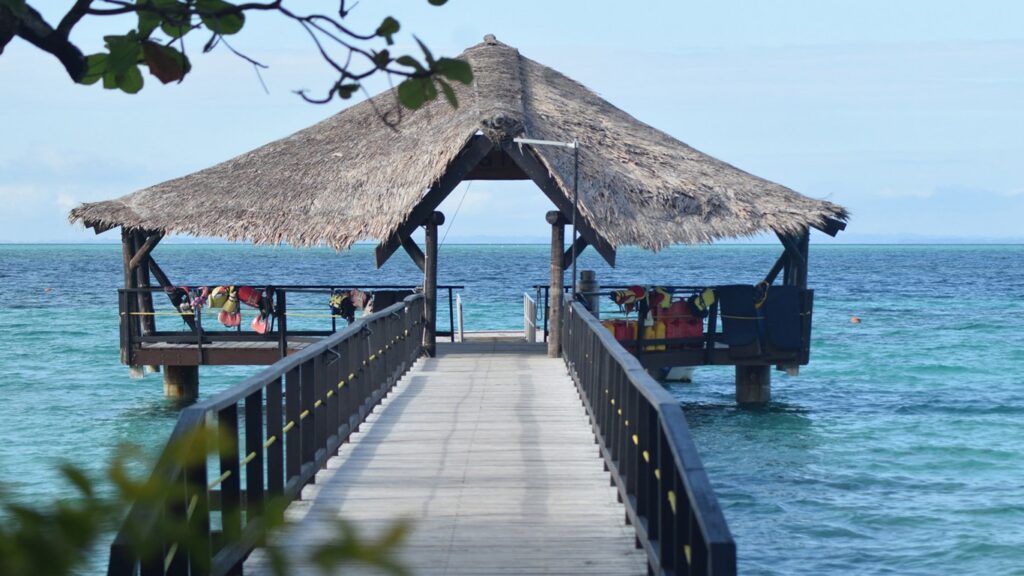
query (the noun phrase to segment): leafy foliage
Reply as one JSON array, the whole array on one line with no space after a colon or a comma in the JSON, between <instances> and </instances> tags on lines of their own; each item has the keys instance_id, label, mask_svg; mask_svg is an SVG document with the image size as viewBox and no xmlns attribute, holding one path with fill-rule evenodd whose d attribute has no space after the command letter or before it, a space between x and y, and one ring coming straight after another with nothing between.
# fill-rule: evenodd
<instances>
[{"instance_id":1,"label":"leafy foliage","mask_svg":"<svg viewBox=\"0 0 1024 576\"><path fill-rule=\"evenodd\" d=\"M169 562L177 554L186 554L191 550L202 550L210 538L193 518L197 509L194 500L185 498L180 484L168 481L167 470L206 465L207 458L223 449L228 437L207 430L198 430L169 445L168 460L158 463L152 475L142 476L139 472L152 468L138 448L129 446L119 449L109 463L101 482L72 464L62 464L59 471L69 488L68 495L46 506L34 507L18 503L10 493L0 491L0 574L7 576L65 576L80 569L102 539L117 527L132 504L140 510L179 510L180 514L129 514L120 532L127 539L133 555L145 562ZM336 538L315 548L307 559L327 573L342 565L356 563L373 566L386 573L401 576L408 572L393 556L408 532L409 523L397 521L375 539L363 537L352 523L339 519L336 525ZM261 544L273 543L276 534L285 529L283 512L288 503L281 499L272 499L265 504L261 517L263 530ZM286 576L290 562L297 560L271 544L266 549L274 574ZM167 553L163 544L174 541L173 553ZM198 445L209 447L204 451L193 450Z\"/></svg>"},{"instance_id":2,"label":"leafy foliage","mask_svg":"<svg viewBox=\"0 0 1024 576\"><path fill-rule=\"evenodd\" d=\"M345 0L337 0L337 16L314 13L300 14L285 6L284 0L238 4L223 0L80 0L74 3L54 30L26 0L0 0L0 28L14 31L38 47L57 56L75 81L84 84L102 83L104 88L134 94L144 87L143 69L163 83L182 82L192 69L187 49L197 34L208 34L201 47L204 54L222 45L258 70L267 66L233 48L227 39L244 31L248 14L259 11L275 13L283 19L295 23L308 34L317 53L338 75L323 96L311 96L305 91L297 92L309 102L323 103L335 98L348 99L360 89L362 80L379 73L401 78L397 101L406 108L417 108L443 94L452 106L458 103L451 82L472 83L472 72L467 62L451 58L435 58L423 43L416 39L423 56L392 54L390 49L402 27L396 18L388 15L373 32L363 33L349 29L343 21L350 11ZM105 50L85 57L69 39L72 29L82 18L134 14L138 20L135 28L123 34L104 36ZM433 6L445 5L447 0L427 0ZM382 42L385 47L374 49L376 42ZM7 40L0 40L0 53Z\"/></svg>"}]
</instances>

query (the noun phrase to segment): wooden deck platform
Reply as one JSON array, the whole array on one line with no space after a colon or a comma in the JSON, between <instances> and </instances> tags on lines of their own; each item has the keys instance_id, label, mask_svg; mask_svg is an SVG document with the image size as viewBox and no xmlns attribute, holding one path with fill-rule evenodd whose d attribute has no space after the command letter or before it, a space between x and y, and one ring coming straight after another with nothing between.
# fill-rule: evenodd
<instances>
[{"instance_id":1,"label":"wooden deck platform","mask_svg":"<svg viewBox=\"0 0 1024 576\"><path fill-rule=\"evenodd\" d=\"M438 358L420 360L349 443L345 445L287 512L296 528L283 535L279 544L295 561L293 574L317 574L315 567L301 561L313 547L334 535L333 521L340 516L356 522L363 533L373 533L399 517L412 520L413 529L399 556L414 574L646 574L646 556L635 548L635 531L623 522L625 513L605 472L588 418L562 359L547 359L543 345L495 341L438 345ZM270 574L263 551L257 549L245 564L245 574ZM376 573L369 569L347 566L344 574Z\"/></svg>"},{"instance_id":2,"label":"wooden deck platform","mask_svg":"<svg viewBox=\"0 0 1024 576\"><path fill-rule=\"evenodd\" d=\"M199 348L195 343L178 343L160 342L143 344L135 351L134 360L141 365L171 365L186 366L209 365L271 365L280 359L279 344L273 341L229 342L210 342L203 345L201 362ZM310 338L303 340L294 339L288 342L289 354L294 354L320 339Z\"/></svg>"}]
</instances>

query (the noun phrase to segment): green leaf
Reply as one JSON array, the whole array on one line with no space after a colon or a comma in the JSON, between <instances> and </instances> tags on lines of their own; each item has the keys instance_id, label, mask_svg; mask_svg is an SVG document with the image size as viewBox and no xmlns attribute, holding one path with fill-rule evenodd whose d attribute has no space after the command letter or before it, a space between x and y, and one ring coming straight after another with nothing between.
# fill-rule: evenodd
<instances>
[{"instance_id":1,"label":"green leaf","mask_svg":"<svg viewBox=\"0 0 1024 576\"><path fill-rule=\"evenodd\" d=\"M440 58L435 64L433 68L435 72L451 80L460 82L467 85L471 83L473 79L473 74L469 63L463 60L448 58Z\"/></svg>"},{"instance_id":2,"label":"green leaf","mask_svg":"<svg viewBox=\"0 0 1024 576\"><path fill-rule=\"evenodd\" d=\"M158 44L150 41L145 41L142 45L144 60L152 74L165 84L183 79L190 69L190 64L186 56L175 48Z\"/></svg>"},{"instance_id":3,"label":"green leaf","mask_svg":"<svg viewBox=\"0 0 1024 576\"><path fill-rule=\"evenodd\" d=\"M382 69L386 68L391 61L391 59L389 51L385 49L378 52L374 52L372 59L374 63L378 69Z\"/></svg>"},{"instance_id":4,"label":"green leaf","mask_svg":"<svg viewBox=\"0 0 1024 576\"><path fill-rule=\"evenodd\" d=\"M177 39L188 33L191 29L191 19L189 6L177 0L149 0L147 1L160 10L160 14L153 15L160 21L159 24L160 29L172 39ZM142 32L142 19L140 14L140 35ZM136 0L137 4L146 0Z\"/></svg>"},{"instance_id":5,"label":"green leaf","mask_svg":"<svg viewBox=\"0 0 1024 576\"><path fill-rule=\"evenodd\" d=\"M144 84L143 78L138 66L133 66L118 78L118 87L127 94L134 94L140 91Z\"/></svg>"},{"instance_id":6,"label":"green leaf","mask_svg":"<svg viewBox=\"0 0 1024 576\"><path fill-rule=\"evenodd\" d=\"M83 496L90 497L93 495L93 490L92 483L85 475L82 471L69 464L63 464L60 468L61 472L67 480L79 490Z\"/></svg>"},{"instance_id":7,"label":"green leaf","mask_svg":"<svg viewBox=\"0 0 1024 576\"><path fill-rule=\"evenodd\" d=\"M441 6L447 3L447 0L428 0L429 3L434 6Z\"/></svg>"},{"instance_id":8,"label":"green leaf","mask_svg":"<svg viewBox=\"0 0 1024 576\"><path fill-rule=\"evenodd\" d=\"M108 55L104 53L90 54L86 59L86 72L79 81L81 84L90 85L95 83L102 78L107 69L107 65Z\"/></svg>"},{"instance_id":9,"label":"green leaf","mask_svg":"<svg viewBox=\"0 0 1024 576\"><path fill-rule=\"evenodd\" d=\"M359 89L360 85L357 83L349 83L347 84L338 84L336 88L338 96L343 99L348 99Z\"/></svg>"},{"instance_id":10,"label":"green leaf","mask_svg":"<svg viewBox=\"0 0 1024 576\"><path fill-rule=\"evenodd\" d=\"M143 38L149 38L153 31L161 25L162 19L158 14L146 11L138 11L138 33Z\"/></svg>"},{"instance_id":11,"label":"green leaf","mask_svg":"<svg viewBox=\"0 0 1024 576\"><path fill-rule=\"evenodd\" d=\"M426 69L421 65L419 61L412 57L407 55L403 55L395 60L397 64L409 67L414 69L418 72L422 73L426 73Z\"/></svg>"},{"instance_id":12,"label":"green leaf","mask_svg":"<svg viewBox=\"0 0 1024 576\"><path fill-rule=\"evenodd\" d=\"M454 91L448 82L442 78L438 77L436 80L438 84L440 84L442 91L446 99L453 108L458 108L458 100Z\"/></svg>"},{"instance_id":13,"label":"green leaf","mask_svg":"<svg viewBox=\"0 0 1024 576\"><path fill-rule=\"evenodd\" d=\"M399 32L400 26L399 22L391 16L387 16L382 22L375 32L376 35L385 38L388 45L393 45L393 35Z\"/></svg>"},{"instance_id":14,"label":"green leaf","mask_svg":"<svg viewBox=\"0 0 1024 576\"><path fill-rule=\"evenodd\" d=\"M400 104L409 109L419 109L429 98L428 86L433 89L432 82L426 78L408 78L399 84L398 89L398 96ZM434 89L434 95L436 98L436 89Z\"/></svg>"},{"instance_id":15,"label":"green leaf","mask_svg":"<svg viewBox=\"0 0 1024 576\"><path fill-rule=\"evenodd\" d=\"M201 21L208 29L222 35L229 35L234 34L240 31L244 25L245 17L241 11L215 16L202 15L202 13L211 13L222 12L226 10L237 9L236 6L223 0L196 0L196 7L201 14Z\"/></svg>"},{"instance_id":16,"label":"green leaf","mask_svg":"<svg viewBox=\"0 0 1024 576\"><path fill-rule=\"evenodd\" d=\"M108 69L103 75L103 87L106 89L115 89L118 87L118 83L116 74Z\"/></svg>"},{"instance_id":17,"label":"green leaf","mask_svg":"<svg viewBox=\"0 0 1024 576\"><path fill-rule=\"evenodd\" d=\"M426 46L418 37L414 36L414 38L420 47L424 54L425 59L431 69L435 63L433 56Z\"/></svg>"},{"instance_id":18,"label":"green leaf","mask_svg":"<svg viewBox=\"0 0 1024 576\"><path fill-rule=\"evenodd\" d=\"M129 68L137 65L141 58L141 46L138 38L134 33L129 35L119 36L108 36L104 37L109 52L109 56L107 62L107 69L118 76L123 75Z\"/></svg>"}]
</instances>

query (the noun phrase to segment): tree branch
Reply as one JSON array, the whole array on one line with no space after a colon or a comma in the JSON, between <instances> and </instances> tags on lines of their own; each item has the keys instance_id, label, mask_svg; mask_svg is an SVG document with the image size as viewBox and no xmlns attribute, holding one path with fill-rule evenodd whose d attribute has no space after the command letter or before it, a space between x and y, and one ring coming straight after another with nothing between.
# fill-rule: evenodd
<instances>
[{"instance_id":1,"label":"tree branch","mask_svg":"<svg viewBox=\"0 0 1024 576\"><path fill-rule=\"evenodd\" d=\"M55 56L65 68L72 80L76 82L83 76L86 70L85 58L81 51L64 36L50 26L43 18L40 13L30 6L26 5L23 13L17 20L15 34L42 50Z\"/></svg>"},{"instance_id":2,"label":"tree branch","mask_svg":"<svg viewBox=\"0 0 1024 576\"><path fill-rule=\"evenodd\" d=\"M92 0L77 0L72 7L59 23L56 31L64 37L68 38L73 27L86 15Z\"/></svg>"}]
</instances>

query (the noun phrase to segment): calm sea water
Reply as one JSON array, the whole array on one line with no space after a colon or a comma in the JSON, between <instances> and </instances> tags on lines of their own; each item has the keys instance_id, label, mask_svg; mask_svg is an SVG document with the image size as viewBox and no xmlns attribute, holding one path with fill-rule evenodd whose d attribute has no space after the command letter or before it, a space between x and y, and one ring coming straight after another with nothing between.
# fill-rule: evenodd
<instances>
[{"instance_id":1,"label":"calm sea water","mask_svg":"<svg viewBox=\"0 0 1024 576\"><path fill-rule=\"evenodd\" d=\"M812 245L810 282L816 290L812 361L798 377L774 376L774 402L763 411L736 410L733 401L733 375L730 369L700 368L693 384L670 386L682 404L738 545L742 574L1024 574L1024 246L838 246L821 239ZM55 463L62 458L97 472L115 446L126 441L159 450L174 423L180 408L164 400L159 375L133 381L118 360L116 288L122 280L120 246L0 246L0 348L0 482L24 502L52 501L65 493L55 481ZM225 245L209 246L164 245L156 250L158 260L174 281L182 283L373 284L416 284L420 273L402 256L374 271L371 247L358 247L348 253ZM443 246L440 261L440 282L465 285L466 329L520 329L522 292L547 279L547 246ZM717 246L673 249L656 254L624 249L614 272L588 251L580 267L595 269L603 283L686 283L755 282L770 268L779 250L776 246ZM206 397L238 381L254 368L203 368L201 394ZM102 572L107 551L98 550L90 570ZM848 322L853 314L864 319L858 326Z\"/></svg>"}]
</instances>

